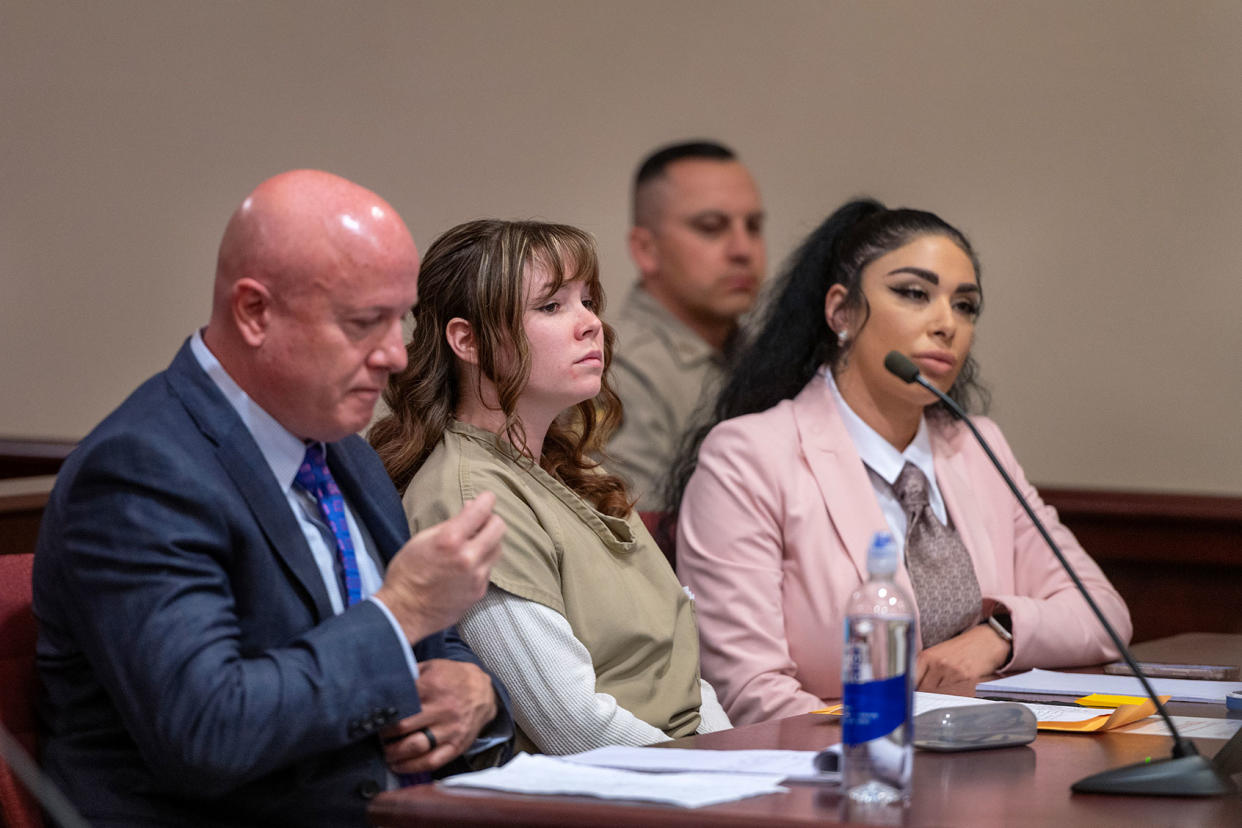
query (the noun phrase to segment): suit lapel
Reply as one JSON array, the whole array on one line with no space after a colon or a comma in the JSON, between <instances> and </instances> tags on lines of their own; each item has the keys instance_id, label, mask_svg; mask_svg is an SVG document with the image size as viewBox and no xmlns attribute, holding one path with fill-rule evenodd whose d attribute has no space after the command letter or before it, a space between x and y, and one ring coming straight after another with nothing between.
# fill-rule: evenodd
<instances>
[{"instance_id":1,"label":"suit lapel","mask_svg":"<svg viewBox=\"0 0 1242 828\"><path fill-rule=\"evenodd\" d=\"M331 617L333 612L322 576L286 497L276 481L245 426L239 423L234 436L219 447L218 457L242 495L276 555L313 605L319 621ZM243 438L250 443L244 445Z\"/></svg>"},{"instance_id":2,"label":"suit lapel","mask_svg":"<svg viewBox=\"0 0 1242 828\"><path fill-rule=\"evenodd\" d=\"M202 432L217 448L217 458L241 494L275 554L304 599L315 610L317 621L334 615L320 572L282 489L272 474L251 434L224 396L199 365L187 342L178 353L166 374L170 385Z\"/></svg>"},{"instance_id":3,"label":"suit lapel","mask_svg":"<svg viewBox=\"0 0 1242 828\"><path fill-rule=\"evenodd\" d=\"M834 400L822 375L817 374L794 400L794 417L806 460L823 498L825 508L860 578L865 581L867 551L874 533L886 529L887 525L878 504L867 472L841 419Z\"/></svg>"}]
</instances>

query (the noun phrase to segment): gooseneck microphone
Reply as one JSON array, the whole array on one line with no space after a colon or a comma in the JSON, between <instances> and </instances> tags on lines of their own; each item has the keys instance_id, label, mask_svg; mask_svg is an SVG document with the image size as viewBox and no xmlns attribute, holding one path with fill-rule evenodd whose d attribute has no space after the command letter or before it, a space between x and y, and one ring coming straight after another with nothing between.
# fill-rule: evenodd
<instances>
[{"instance_id":1,"label":"gooseneck microphone","mask_svg":"<svg viewBox=\"0 0 1242 828\"><path fill-rule=\"evenodd\" d=\"M971 420L953 400L922 377L917 365L899 351L890 351L884 361L885 369L907 383L918 384L930 391L968 428L1089 606L1163 718L1174 740L1172 756L1166 759L1142 762L1089 776L1073 784L1072 791L1079 793L1135 794L1187 796L1219 796L1236 791L1234 783L1199 753L1192 743L1182 737L1133 656L1102 612L1077 574Z\"/></svg>"}]
</instances>

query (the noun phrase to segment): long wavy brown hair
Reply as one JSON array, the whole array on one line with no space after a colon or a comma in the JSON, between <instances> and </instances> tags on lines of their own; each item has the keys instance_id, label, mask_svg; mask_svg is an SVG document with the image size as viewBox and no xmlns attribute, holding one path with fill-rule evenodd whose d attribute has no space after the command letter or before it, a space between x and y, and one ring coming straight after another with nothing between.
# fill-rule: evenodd
<instances>
[{"instance_id":1,"label":"long wavy brown hair","mask_svg":"<svg viewBox=\"0 0 1242 828\"><path fill-rule=\"evenodd\" d=\"M368 436L400 493L404 492L453 419L461 395L458 359L448 344L445 331L449 321L458 317L470 323L477 347L479 384L484 376L494 384L505 423L501 435L533 462L516 405L529 380L531 360L523 322L526 299L525 272L534 261L547 268L552 279L547 291L552 294L567 282L584 281L599 313L603 311L604 300L594 242L588 234L571 226L528 221L477 220L454 227L431 244L421 265L418 283L419 302L412 312L413 332L407 346L407 369L390 377L383 399L391 412L374 424ZM615 335L611 327L603 322L604 371L599 394L566 410L551 424L537 463L603 513L621 518L633 507L623 479L603 471L594 459L620 422L621 404L608 379Z\"/></svg>"}]
</instances>

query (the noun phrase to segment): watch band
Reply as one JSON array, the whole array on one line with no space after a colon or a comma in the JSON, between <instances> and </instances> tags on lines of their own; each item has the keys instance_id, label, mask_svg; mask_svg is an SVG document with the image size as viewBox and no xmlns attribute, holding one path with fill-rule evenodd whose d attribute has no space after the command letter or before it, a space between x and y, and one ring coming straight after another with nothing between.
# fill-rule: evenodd
<instances>
[{"instance_id":1,"label":"watch band","mask_svg":"<svg viewBox=\"0 0 1242 828\"><path fill-rule=\"evenodd\" d=\"M1013 636L1011 629L1012 624L1010 617L1007 613L996 613L987 618L988 625L1004 640L1012 646Z\"/></svg>"}]
</instances>

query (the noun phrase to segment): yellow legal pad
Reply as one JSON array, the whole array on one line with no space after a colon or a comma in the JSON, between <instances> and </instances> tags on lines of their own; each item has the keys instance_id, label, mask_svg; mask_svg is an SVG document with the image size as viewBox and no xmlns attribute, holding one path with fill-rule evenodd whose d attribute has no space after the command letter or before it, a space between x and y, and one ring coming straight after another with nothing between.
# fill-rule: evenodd
<instances>
[{"instance_id":1,"label":"yellow legal pad","mask_svg":"<svg viewBox=\"0 0 1242 828\"><path fill-rule=\"evenodd\" d=\"M1124 726L1138 721L1156 713L1156 708L1152 700L1142 697L1096 694L1092 694L1073 700L1078 704L1085 707L1095 707L1116 708L1109 714L1103 714L1081 721L1041 721L1037 713L1037 726L1039 730L1070 732L1103 732ZM836 704L812 712L828 715L841 715L843 711L843 704ZM1161 703L1165 703L1172 697L1168 696L1159 696ZM1028 702L1028 704L1041 704L1038 702Z\"/></svg>"}]
</instances>

